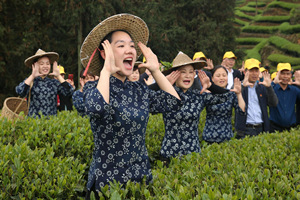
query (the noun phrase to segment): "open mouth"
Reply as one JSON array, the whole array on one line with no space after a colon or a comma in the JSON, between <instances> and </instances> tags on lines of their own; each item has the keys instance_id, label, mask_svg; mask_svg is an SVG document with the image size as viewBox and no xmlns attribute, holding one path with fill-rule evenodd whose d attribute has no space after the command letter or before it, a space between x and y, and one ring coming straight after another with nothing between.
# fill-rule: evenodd
<instances>
[{"instance_id":1,"label":"open mouth","mask_svg":"<svg viewBox=\"0 0 300 200\"><path fill-rule=\"evenodd\" d=\"M131 57L129 58L125 58L123 61L123 63L125 67L125 69L129 70L133 69L132 68L133 59Z\"/></svg>"},{"instance_id":2,"label":"open mouth","mask_svg":"<svg viewBox=\"0 0 300 200\"><path fill-rule=\"evenodd\" d=\"M183 80L183 82L185 85L189 85L191 81L189 80Z\"/></svg>"}]
</instances>

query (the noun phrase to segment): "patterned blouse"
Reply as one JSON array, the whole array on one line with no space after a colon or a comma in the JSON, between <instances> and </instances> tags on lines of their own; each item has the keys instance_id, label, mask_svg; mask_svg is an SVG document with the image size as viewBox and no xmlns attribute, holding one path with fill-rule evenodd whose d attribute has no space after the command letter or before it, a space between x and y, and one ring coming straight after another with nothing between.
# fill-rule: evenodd
<instances>
[{"instance_id":1,"label":"patterned blouse","mask_svg":"<svg viewBox=\"0 0 300 200\"><path fill-rule=\"evenodd\" d=\"M74 90L72 86L68 83L66 81L62 83L55 79L51 79L47 77L46 78L36 77L33 82L33 84L31 89L29 111L28 116L40 116L39 113L40 112L45 116L53 115L57 115L57 94L62 94L66 96L71 96ZM21 97L27 96L27 99L29 94L30 86L24 83L26 79L16 87L16 93Z\"/></svg>"},{"instance_id":2,"label":"patterned blouse","mask_svg":"<svg viewBox=\"0 0 300 200\"><path fill-rule=\"evenodd\" d=\"M73 104L77 111L81 116L84 116L85 114L84 104L83 97L83 92L82 92L79 90L78 90L74 92L72 96L72 98Z\"/></svg>"},{"instance_id":3,"label":"patterned blouse","mask_svg":"<svg viewBox=\"0 0 300 200\"><path fill-rule=\"evenodd\" d=\"M160 152L161 156L167 158L184 155L194 152L201 153L198 131L198 125L201 111L203 110L205 106L224 102L228 93L222 94L213 95L210 93L206 93L200 94L200 90L192 89L187 90L185 93L182 90L175 86L175 88L178 93L183 101L183 105L179 111L175 111L171 112L163 113L163 117L165 126L165 134Z\"/></svg>"},{"instance_id":4,"label":"patterned blouse","mask_svg":"<svg viewBox=\"0 0 300 200\"><path fill-rule=\"evenodd\" d=\"M131 82L126 79L124 83L111 75L110 80L110 104L106 103L103 97L96 87L98 81L86 83L84 89L84 98L86 114L90 115L90 123L94 138L94 146L93 159L90 167L87 186L89 190L95 183L95 189L99 191L101 187L107 184L114 179L121 183L125 183L130 180L136 182L141 182L144 176L146 176L146 182L151 181L152 177L148 155L145 143L145 132L149 117L149 112L164 112L172 110L178 110L182 102L175 97L163 91L154 91L149 89L146 85L139 82Z\"/></svg>"},{"instance_id":5,"label":"patterned blouse","mask_svg":"<svg viewBox=\"0 0 300 200\"><path fill-rule=\"evenodd\" d=\"M233 137L232 122L231 123L232 117L232 108L235 108L235 111L240 113L241 115L245 115L245 114L241 109L238 104L238 100L236 94L233 92L228 92L229 95L224 103L222 103L214 105L210 105L206 107L206 109L207 113L205 126L203 132L203 139L208 142L215 142L219 143L225 141L225 140L229 140Z\"/></svg>"}]
</instances>

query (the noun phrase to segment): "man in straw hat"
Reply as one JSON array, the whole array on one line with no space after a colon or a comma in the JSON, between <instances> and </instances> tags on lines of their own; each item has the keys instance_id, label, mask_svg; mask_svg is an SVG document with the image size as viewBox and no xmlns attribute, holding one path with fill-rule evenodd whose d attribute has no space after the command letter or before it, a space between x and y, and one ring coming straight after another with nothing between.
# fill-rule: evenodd
<instances>
[{"instance_id":1,"label":"man in straw hat","mask_svg":"<svg viewBox=\"0 0 300 200\"><path fill-rule=\"evenodd\" d=\"M194 61L182 52L179 52L173 62L173 67L162 72L167 75L175 71L179 71L179 76L175 83L175 88L176 90L184 101L184 105L177 111L163 113L164 122L166 131L165 134L160 152L162 159L168 162L169 158L188 154L192 152L201 153L198 132L198 125L201 111L203 110L206 105L211 105L225 102L230 93L218 95L213 95L210 93L200 93L200 90L194 90L190 89L194 81L195 69L201 69L206 65L205 61ZM209 83L209 79L203 71L199 71L199 75L202 80L206 79Z\"/></svg>"},{"instance_id":2,"label":"man in straw hat","mask_svg":"<svg viewBox=\"0 0 300 200\"><path fill-rule=\"evenodd\" d=\"M290 63L278 63L277 68L277 75L273 81L272 85L276 94L278 98L278 106L270 108L270 112L271 132L289 130L293 127L297 125L296 120L295 106L296 102L300 100L300 89L291 84L300 85L300 82L298 72L295 73L295 82L292 82L292 69Z\"/></svg>"},{"instance_id":3,"label":"man in straw hat","mask_svg":"<svg viewBox=\"0 0 300 200\"><path fill-rule=\"evenodd\" d=\"M106 19L93 28L93 29L85 39L81 48L81 60L87 71L100 76L98 82L87 82L83 90L84 94L85 108L86 112L90 117L91 128L93 132L95 148L93 155L93 160L90 167L87 186L89 192L93 191L100 192L101 188L111 181L115 180L121 183L125 183L130 180L136 182L141 182L145 176L147 182L151 181L152 177L148 155L145 143L145 132L149 116L149 112L162 112L174 110L178 110L181 105L181 101L176 91L159 69L159 63L157 57L151 50L145 46L148 40L149 32L146 23L139 17L129 14L117 14ZM127 77L131 74L136 60L142 52L147 61L139 65L139 68L144 67L149 70L162 90L156 92L151 90L145 85L138 81L134 82L128 81Z\"/></svg>"},{"instance_id":4,"label":"man in straw hat","mask_svg":"<svg viewBox=\"0 0 300 200\"><path fill-rule=\"evenodd\" d=\"M22 82L16 87L16 91L19 96L22 97L28 96L27 97L29 105L29 116L39 116L40 111L45 116L57 114L57 95L62 94L66 96L72 96L73 89L70 84L66 82L64 78L60 75L60 71L57 65L57 61L59 56L56 52L46 52L40 49L33 55L25 60L25 65L32 68L32 74ZM54 75L58 80L49 78L48 79L48 75ZM51 64L53 64L53 72L50 74Z\"/></svg>"},{"instance_id":5,"label":"man in straw hat","mask_svg":"<svg viewBox=\"0 0 300 200\"><path fill-rule=\"evenodd\" d=\"M252 58L245 61L245 66L246 74L243 83L244 88L243 89L242 94L246 104L246 115L241 115L238 113L236 113L235 127L237 131L236 139L241 139L247 136L255 136L263 132L269 132L270 128L270 123L268 117L268 105L270 108L277 105L278 100L271 85L271 80L270 76L268 72L262 72L263 81L259 83L260 65L260 61Z\"/></svg>"}]
</instances>

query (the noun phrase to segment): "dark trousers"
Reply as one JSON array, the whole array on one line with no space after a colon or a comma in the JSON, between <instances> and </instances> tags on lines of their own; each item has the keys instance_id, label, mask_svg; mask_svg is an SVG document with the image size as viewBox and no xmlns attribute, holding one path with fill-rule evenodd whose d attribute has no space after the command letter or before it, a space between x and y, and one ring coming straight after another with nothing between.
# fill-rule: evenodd
<instances>
[{"instance_id":1,"label":"dark trousers","mask_svg":"<svg viewBox=\"0 0 300 200\"><path fill-rule=\"evenodd\" d=\"M99 200L100 198L98 193L95 188L95 184L94 184L89 192L88 190L85 197L85 200L90 200L91 192L93 192L96 200Z\"/></svg>"},{"instance_id":2,"label":"dark trousers","mask_svg":"<svg viewBox=\"0 0 300 200\"><path fill-rule=\"evenodd\" d=\"M242 139L246 137L247 136L256 136L260 134L262 131L263 133L263 127L262 125L264 124L262 124L257 126L251 125L246 125L245 130L237 130L236 139Z\"/></svg>"},{"instance_id":3,"label":"dark trousers","mask_svg":"<svg viewBox=\"0 0 300 200\"><path fill-rule=\"evenodd\" d=\"M296 127L296 124L292 125L288 127L283 127L278 124L277 124L272 121L270 121L270 132L272 133L276 131L280 132L287 131L285 130L289 131L291 128Z\"/></svg>"}]
</instances>

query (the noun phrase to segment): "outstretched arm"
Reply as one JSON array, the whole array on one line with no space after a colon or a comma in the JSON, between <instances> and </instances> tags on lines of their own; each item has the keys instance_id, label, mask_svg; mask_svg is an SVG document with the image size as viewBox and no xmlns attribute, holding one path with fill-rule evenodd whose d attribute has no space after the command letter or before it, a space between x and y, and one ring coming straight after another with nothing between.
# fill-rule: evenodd
<instances>
[{"instance_id":1,"label":"outstretched arm","mask_svg":"<svg viewBox=\"0 0 300 200\"><path fill-rule=\"evenodd\" d=\"M159 63L157 57L148 46L147 48L143 43L139 42L138 45L141 50L147 61L146 63L143 63L138 66L141 67L146 67L152 74L152 75L157 83L161 89L176 97L178 99L180 99L179 95L177 93L174 88L168 80L162 73L159 69Z\"/></svg>"}]
</instances>

